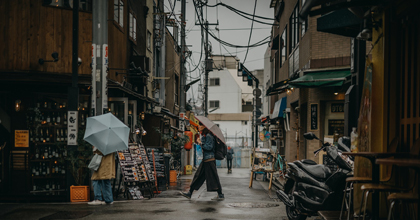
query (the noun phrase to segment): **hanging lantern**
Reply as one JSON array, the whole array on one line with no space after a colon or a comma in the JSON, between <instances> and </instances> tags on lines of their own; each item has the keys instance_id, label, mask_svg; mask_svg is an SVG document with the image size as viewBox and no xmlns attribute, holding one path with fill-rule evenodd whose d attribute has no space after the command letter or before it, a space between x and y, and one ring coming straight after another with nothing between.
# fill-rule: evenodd
<instances>
[{"instance_id":1,"label":"hanging lantern","mask_svg":"<svg viewBox=\"0 0 420 220\"><path fill-rule=\"evenodd\" d=\"M189 137L189 140L186 144L185 142L184 149L188 151L192 149L193 137L193 133L190 131L186 131L183 133Z\"/></svg>"}]
</instances>

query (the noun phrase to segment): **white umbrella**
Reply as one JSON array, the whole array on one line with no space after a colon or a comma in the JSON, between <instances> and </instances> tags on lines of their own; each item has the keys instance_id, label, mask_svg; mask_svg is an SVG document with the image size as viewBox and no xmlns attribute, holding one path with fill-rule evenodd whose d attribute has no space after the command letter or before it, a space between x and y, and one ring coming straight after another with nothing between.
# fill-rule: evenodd
<instances>
[{"instance_id":1,"label":"white umbrella","mask_svg":"<svg viewBox=\"0 0 420 220\"><path fill-rule=\"evenodd\" d=\"M111 113L106 114L87 118L87 122L84 140L96 147L105 155L118 151L128 149L128 141L130 128L123 123Z\"/></svg>"}]
</instances>

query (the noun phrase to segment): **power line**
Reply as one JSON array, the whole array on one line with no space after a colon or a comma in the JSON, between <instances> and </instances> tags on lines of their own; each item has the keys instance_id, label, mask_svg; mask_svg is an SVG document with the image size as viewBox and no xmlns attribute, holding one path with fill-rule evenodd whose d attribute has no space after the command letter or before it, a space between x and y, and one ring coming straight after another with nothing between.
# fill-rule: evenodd
<instances>
[{"instance_id":1,"label":"power line","mask_svg":"<svg viewBox=\"0 0 420 220\"><path fill-rule=\"evenodd\" d=\"M249 45L251 39L253 27L254 21L252 21L250 33L249 38L248 45ZM257 5L257 0L255 0L254 13L253 18L254 18ZM249 46L247 49L247 50L243 63L245 63L248 53L249 49Z\"/></svg>"},{"instance_id":2,"label":"power line","mask_svg":"<svg viewBox=\"0 0 420 220\"><path fill-rule=\"evenodd\" d=\"M217 30L229 31L244 30L250 30L250 28L228 28L222 29L218 28ZM272 28L253 28L254 30L259 29L267 29L265 30L270 29ZM201 29L191 29L193 30L188 30L191 31L201 31ZM214 30L216 30L215 28Z\"/></svg>"}]
</instances>

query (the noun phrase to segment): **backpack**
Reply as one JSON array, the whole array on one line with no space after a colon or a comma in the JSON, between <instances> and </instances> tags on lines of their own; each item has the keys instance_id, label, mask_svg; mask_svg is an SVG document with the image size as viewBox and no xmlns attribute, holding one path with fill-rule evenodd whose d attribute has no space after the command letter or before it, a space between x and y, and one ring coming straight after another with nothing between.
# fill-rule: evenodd
<instances>
[{"instance_id":1,"label":"backpack","mask_svg":"<svg viewBox=\"0 0 420 220\"><path fill-rule=\"evenodd\" d=\"M217 138L215 138L214 155L216 160L222 160L226 157L227 153L227 146L221 141Z\"/></svg>"}]
</instances>

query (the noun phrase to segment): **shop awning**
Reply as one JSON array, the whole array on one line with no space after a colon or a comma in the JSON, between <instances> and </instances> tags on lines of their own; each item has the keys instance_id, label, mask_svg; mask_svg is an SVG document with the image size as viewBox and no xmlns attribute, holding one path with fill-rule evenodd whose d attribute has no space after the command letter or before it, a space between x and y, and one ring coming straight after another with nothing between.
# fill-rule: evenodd
<instances>
[{"instance_id":1,"label":"shop awning","mask_svg":"<svg viewBox=\"0 0 420 220\"><path fill-rule=\"evenodd\" d=\"M325 87L342 86L347 77L351 76L350 70L346 69L348 70L333 70L327 71L311 72L295 80L289 82L290 85L297 88L308 88Z\"/></svg>"},{"instance_id":2,"label":"shop awning","mask_svg":"<svg viewBox=\"0 0 420 220\"><path fill-rule=\"evenodd\" d=\"M286 89L289 88L289 83L288 85L289 79L288 79L276 83L272 85L268 88L266 92L266 96L269 96L281 93Z\"/></svg>"},{"instance_id":3,"label":"shop awning","mask_svg":"<svg viewBox=\"0 0 420 220\"><path fill-rule=\"evenodd\" d=\"M360 31L360 27L363 22L363 19L359 18L351 12L346 8L345 8L323 15L317 19L317 31L331 33L343 36L352 37L356 37Z\"/></svg>"},{"instance_id":4,"label":"shop awning","mask_svg":"<svg viewBox=\"0 0 420 220\"><path fill-rule=\"evenodd\" d=\"M275 104L271 118L272 119L278 118L279 117L283 117L283 112L286 108L287 102L287 97L283 97L275 103Z\"/></svg>"}]
</instances>

